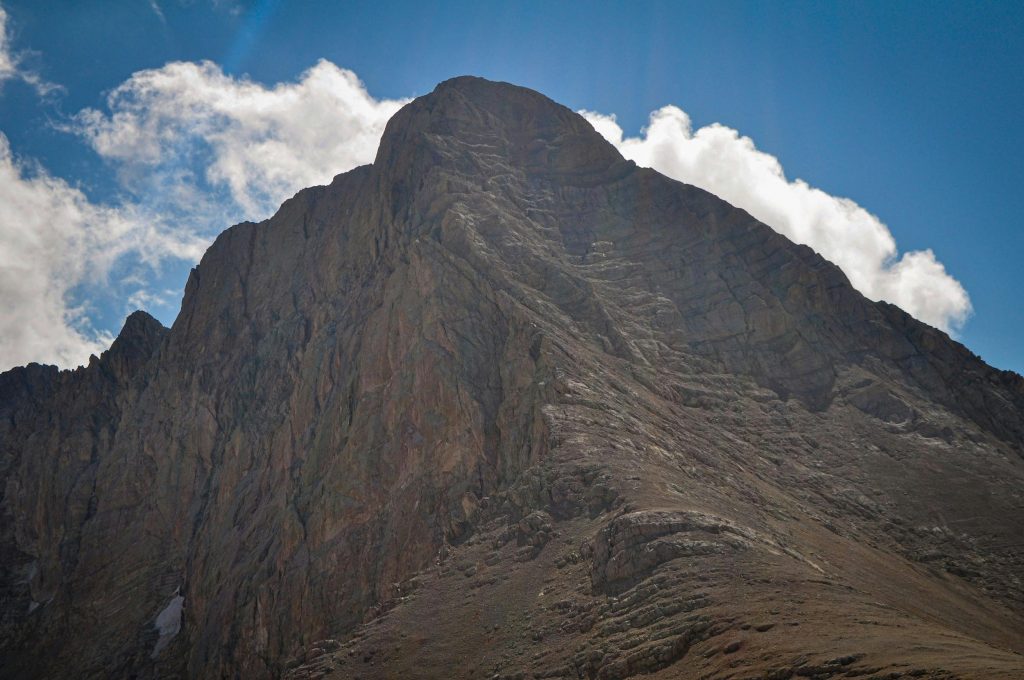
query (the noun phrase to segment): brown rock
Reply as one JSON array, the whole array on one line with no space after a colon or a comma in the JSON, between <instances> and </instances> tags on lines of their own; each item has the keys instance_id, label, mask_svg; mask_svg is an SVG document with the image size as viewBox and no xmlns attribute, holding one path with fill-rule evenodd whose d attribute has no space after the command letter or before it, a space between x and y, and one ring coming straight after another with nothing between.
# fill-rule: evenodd
<instances>
[{"instance_id":1,"label":"brown rock","mask_svg":"<svg viewBox=\"0 0 1024 680\"><path fill-rule=\"evenodd\" d=\"M32 365L0 375L0 664L11 677L632 677L708 677L730 673L784 677L803 667L853 675L904 671L1009 679L1024 674L1024 590L1021 584L1024 378L992 369L948 336L855 291L838 268L706 192L627 163L580 116L527 89L459 77L405 107L389 122L375 162L295 195L267 222L238 224L220 235L189 278L181 312L169 331L135 314L109 352L76 372ZM799 621L766 628L726 655L739 624ZM181 596L180 630L173 635L171 603ZM858 650L848 663L836 663L836 647Z\"/></svg>"}]
</instances>

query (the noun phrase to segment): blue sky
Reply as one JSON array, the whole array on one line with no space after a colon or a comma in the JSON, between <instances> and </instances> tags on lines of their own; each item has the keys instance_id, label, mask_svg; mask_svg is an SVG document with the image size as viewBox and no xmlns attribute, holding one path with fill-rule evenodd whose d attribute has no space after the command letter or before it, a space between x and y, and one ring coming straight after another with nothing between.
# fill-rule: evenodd
<instances>
[{"instance_id":1,"label":"blue sky","mask_svg":"<svg viewBox=\"0 0 1024 680\"><path fill-rule=\"evenodd\" d=\"M39 2L0 0L6 15L6 46L17 71L0 82L0 130L8 139L15 177L3 199L27 212L45 200L55 216L74 214L97 254L81 265L63 249L85 238L69 228L27 253L60 259L47 277L0 276L0 290L11 318L45 309L44 302L14 308L40 286L74 336L102 346L134 303L142 303L167 325L174 320L185 276L202 244L229 223L257 218L298 184L364 162L373 134L395 107L449 77L469 73L530 86L575 109L617 116L605 135L624 134L623 151L687 181L712 170L750 180L741 186L720 178L710 188L736 203L755 199L750 183L772 188L761 162L777 158L788 180L801 179L824 194L780 184L786 205L743 205L767 222L779 210L783 234L802 233L809 212L830 223L808 225L808 243L834 259L850 256L848 274L871 296L916 300L922 318L941 319L965 344L995 366L1024 372L1021 256L1024 252L1024 137L1018 115L1024 108L1024 5L1017 3L515 3L381 3ZM337 151L337 169L325 158L312 168L292 167L297 158L282 158L289 173L245 185L243 149L278 133L290 145L323 128ZM0 345L17 364L48 343L69 342L60 329L43 328ZM859 248L871 238L841 230L868 229L883 247L890 232L900 250L888 264L861 263ZM272 90L277 83L296 85L295 97L321 107L302 130L287 128L305 109L285 109ZM147 122L181 129L142 162L133 152ZM196 113L173 111L184 88L203 88L200 124L191 129L183 122ZM281 107L281 120L252 122L254 113L234 105L247 97ZM334 130L324 111L335 96L354 102L348 122ZM969 294L973 313L959 324L956 282ZM928 250L935 256L912 261L895 275L891 266L905 253ZM214 62L207 70L163 72L169 62ZM68 363L83 346L75 345L37 358ZM365 84L365 93L350 90L334 68L349 70ZM227 115L215 103L219 86L236 89ZM722 151L720 165L696 164L693 153ZM664 137L641 133L659 109ZM848 197L868 213L851 212L831 197ZM116 240L102 229L103 219L115 222ZM923 298L932 287L947 306ZM332 65L303 78L322 58ZM158 70L149 81L132 76L147 69ZM278 159L268 142L259 158ZM112 104L107 96L121 86L122 97ZM139 125L125 132L125 115ZM265 89L247 94L246 82Z\"/></svg>"}]
</instances>

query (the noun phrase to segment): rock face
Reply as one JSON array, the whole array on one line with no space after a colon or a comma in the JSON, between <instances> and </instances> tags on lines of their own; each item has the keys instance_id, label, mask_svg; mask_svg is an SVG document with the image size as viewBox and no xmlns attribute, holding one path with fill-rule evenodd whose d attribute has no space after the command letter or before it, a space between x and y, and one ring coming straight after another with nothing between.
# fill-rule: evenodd
<instances>
[{"instance_id":1,"label":"rock face","mask_svg":"<svg viewBox=\"0 0 1024 680\"><path fill-rule=\"evenodd\" d=\"M296 195L265 223L236 225L218 237L188 281L181 312L169 331L139 311L106 354L74 372L32 365L0 375L0 667L5 677L397 678L866 677L1024 678L1024 379L989 367L946 335L855 291L838 268L715 197L625 161L579 116L529 89L459 77L406 106L389 122L375 162Z\"/></svg>"}]
</instances>

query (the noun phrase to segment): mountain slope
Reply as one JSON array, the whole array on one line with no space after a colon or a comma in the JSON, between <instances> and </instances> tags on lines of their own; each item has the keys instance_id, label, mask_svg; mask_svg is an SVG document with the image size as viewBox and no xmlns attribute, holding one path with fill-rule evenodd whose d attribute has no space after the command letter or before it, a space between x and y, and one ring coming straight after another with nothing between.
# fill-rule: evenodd
<instances>
[{"instance_id":1,"label":"mountain slope","mask_svg":"<svg viewBox=\"0 0 1024 680\"><path fill-rule=\"evenodd\" d=\"M134 315L109 353L76 373L31 366L0 377L4 530L0 536L0 660L19 677L276 677L632 677L742 677L903 673L939 677L1017 677L1024 672L1024 593L1020 579L1024 538L1024 381L991 368L947 336L855 291L838 268L711 195L626 162L581 117L528 89L460 77L404 107L389 123L374 163L297 194L266 223L238 225L222 233L190 277L180 315L169 331Z\"/></svg>"}]
</instances>

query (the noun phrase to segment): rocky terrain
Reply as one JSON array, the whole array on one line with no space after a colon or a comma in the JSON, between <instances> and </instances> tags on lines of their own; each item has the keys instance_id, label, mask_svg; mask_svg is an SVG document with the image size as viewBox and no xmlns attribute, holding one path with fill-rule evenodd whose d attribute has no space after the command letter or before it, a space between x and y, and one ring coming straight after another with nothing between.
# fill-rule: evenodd
<instances>
[{"instance_id":1,"label":"rocky terrain","mask_svg":"<svg viewBox=\"0 0 1024 680\"><path fill-rule=\"evenodd\" d=\"M530 90L475 78L457 78L407 105L389 123L374 163L299 193L266 222L238 224L221 234L189 278L180 315L169 330L141 311L131 316L111 350L74 372L32 364L0 375L0 676L14 678L819 678L1023 678L1024 650L1024 378L989 367L950 337L854 290L838 268L712 195L626 161L579 116Z\"/></svg>"}]
</instances>

